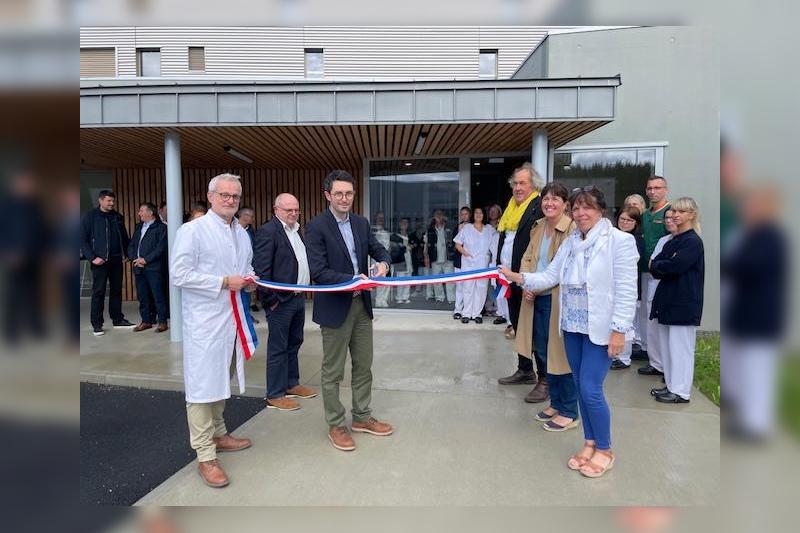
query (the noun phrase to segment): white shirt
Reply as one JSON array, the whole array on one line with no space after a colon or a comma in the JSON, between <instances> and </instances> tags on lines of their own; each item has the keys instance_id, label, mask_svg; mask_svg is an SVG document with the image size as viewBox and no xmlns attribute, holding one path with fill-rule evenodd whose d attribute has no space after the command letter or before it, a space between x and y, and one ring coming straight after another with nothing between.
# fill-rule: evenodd
<instances>
[{"instance_id":1,"label":"white shirt","mask_svg":"<svg viewBox=\"0 0 800 533\"><path fill-rule=\"evenodd\" d=\"M141 243L144 237L146 232L151 225L152 225L155 220L155 219L152 220L147 222L143 222L143 223L141 231L139 243L137 245L137 257L140 257L140 249Z\"/></svg>"},{"instance_id":2,"label":"white shirt","mask_svg":"<svg viewBox=\"0 0 800 533\"><path fill-rule=\"evenodd\" d=\"M310 271L305 246L299 235L300 223L295 223L294 227L288 225L282 220L278 218L283 226L293 250L298 264L298 275L296 283L299 285L310 285Z\"/></svg>"},{"instance_id":3,"label":"white shirt","mask_svg":"<svg viewBox=\"0 0 800 533\"><path fill-rule=\"evenodd\" d=\"M493 227L489 225L484 225L482 231L478 231L473 224L466 224L455 238L454 241L462 246L472 257L462 256L462 270L468 270L488 267L490 263L490 258L493 254L493 248L496 248L497 233ZM497 260L493 258L493 262Z\"/></svg>"},{"instance_id":4,"label":"white shirt","mask_svg":"<svg viewBox=\"0 0 800 533\"><path fill-rule=\"evenodd\" d=\"M501 264L506 267L510 268L512 263L513 249L513 245L516 234L516 230L505 230L505 237L502 250L500 252L500 256Z\"/></svg>"}]
</instances>

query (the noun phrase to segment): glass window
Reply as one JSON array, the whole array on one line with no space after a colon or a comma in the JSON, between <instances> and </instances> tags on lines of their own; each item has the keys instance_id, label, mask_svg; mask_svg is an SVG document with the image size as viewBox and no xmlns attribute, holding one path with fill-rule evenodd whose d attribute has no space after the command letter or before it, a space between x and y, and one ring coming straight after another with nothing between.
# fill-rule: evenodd
<instances>
[{"instance_id":1,"label":"glass window","mask_svg":"<svg viewBox=\"0 0 800 533\"><path fill-rule=\"evenodd\" d=\"M497 79L497 50L480 50L479 67L479 77Z\"/></svg>"},{"instance_id":2,"label":"glass window","mask_svg":"<svg viewBox=\"0 0 800 533\"><path fill-rule=\"evenodd\" d=\"M376 161L370 163L369 191L369 216L376 238L389 252L392 258L391 276L426 275L432 273L452 272L455 249L451 239L455 236L452 229L457 227L459 183L459 163L457 158L443 159ZM372 295L375 307L453 310L455 285L385 288L376 288ZM426 237L437 214L444 222L444 232L447 237L443 247L444 257L434 265L425 266L425 247Z\"/></svg>"},{"instance_id":3,"label":"glass window","mask_svg":"<svg viewBox=\"0 0 800 533\"><path fill-rule=\"evenodd\" d=\"M655 172L656 148L647 149L581 150L557 152L554 156L554 181L562 183L570 189L592 185L603 191L608 205L607 216L614 221L627 196L635 193L645 196L646 179Z\"/></svg>"},{"instance_id":4,"label":"glass window","mask_svg":"<svg viewBox=\"0 0 800 533\"><path fill-rule=\"evenodd\" d=\"M323 77L324 71L324 62L323 49L305 49L305 78L319 78Z\"/></svg>"},{"instance_id":5,"label":"glass window","mask_svg":"<svg viewBox=\"0 0 800 533\"><path fill-rule=\"evenodd\" d=\"M153 50L140 49L137 56L138 68L138 75L142 77L161 77L160 62L160 49L151 49Z\"/></svg>"}]
</instances>

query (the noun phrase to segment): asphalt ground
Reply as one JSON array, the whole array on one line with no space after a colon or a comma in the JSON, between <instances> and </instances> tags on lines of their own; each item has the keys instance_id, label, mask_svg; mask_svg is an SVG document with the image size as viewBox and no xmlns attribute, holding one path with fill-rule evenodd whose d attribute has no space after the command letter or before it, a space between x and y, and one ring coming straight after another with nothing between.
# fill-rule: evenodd
<instances>
[{"instance_id":1,"label":"asphalt ground","mask_svg":"<svg viewBox=\"0 0 800 533\"><path fill-rule=\"evenodd\" d=\"M184 393L178 392L80 383L80 503L94 505L131 505L197 457L189 445ZM228 430L232 432L265 407L263 399L234 396L227 401L224 416Z\"/></svg>"}]
</instances>

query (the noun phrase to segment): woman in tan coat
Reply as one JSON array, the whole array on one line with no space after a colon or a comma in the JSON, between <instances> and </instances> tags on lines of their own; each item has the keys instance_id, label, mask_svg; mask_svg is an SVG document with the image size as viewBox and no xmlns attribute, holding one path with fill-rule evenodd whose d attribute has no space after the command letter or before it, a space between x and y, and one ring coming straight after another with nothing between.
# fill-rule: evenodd
<instances>
[{"instance_id":1,"label":"woman in tan coat","mask_svg":"<svg viewBox=\"0 0 800 533\"><path fill-rule=\"evenodd\" d=\"M557 285L553 290L537 294L525 290L520 310L519 324L516 339L516 349L519 354L529 357L536 356L547 370L547 377L540 376L536 386L524 400L529 403L545 402L550 397L550 406L536 414L536 420L544 422L543 429L550 431L564 431L578 426L577 393L562 341L558 330L559 326L558 305L551 314L552 301L559 302L559 289ZM563 242L575 228L574 222L565 213L569 192L562 184L550 183L542 191L542 209L545 216L536 221L531 231L530 243L522 259L520 272L539 272L545 270Z\"/></svg>"}]
</instances>

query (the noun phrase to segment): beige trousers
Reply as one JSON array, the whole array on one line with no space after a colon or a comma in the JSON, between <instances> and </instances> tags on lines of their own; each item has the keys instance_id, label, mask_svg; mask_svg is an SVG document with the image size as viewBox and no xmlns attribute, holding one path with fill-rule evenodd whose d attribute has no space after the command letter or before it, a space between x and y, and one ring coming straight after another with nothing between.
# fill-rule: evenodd
<instances>
[{"instance_id":1,"label":"beige trousers","mask_svg":"<svg viewBox=\"0 0 800 533\"><path fill-rule=\"evenodd\" d=\"M223 415L225 404L225 399L211 403L186 403L187 415L191 446L197 453L198 461L203 462L216 459L216 446L213 440L214 437L221 437L227 433Z\"/></svg>"}]
</instances>

